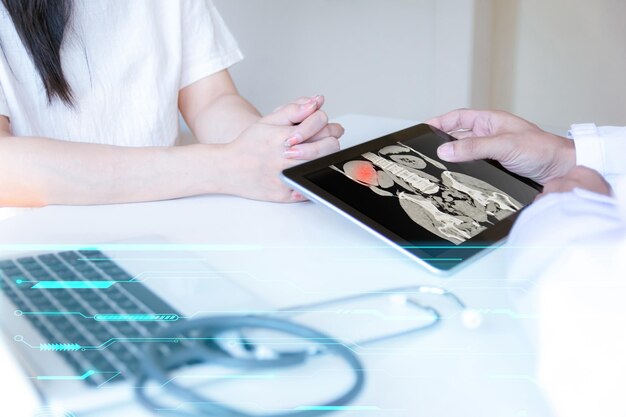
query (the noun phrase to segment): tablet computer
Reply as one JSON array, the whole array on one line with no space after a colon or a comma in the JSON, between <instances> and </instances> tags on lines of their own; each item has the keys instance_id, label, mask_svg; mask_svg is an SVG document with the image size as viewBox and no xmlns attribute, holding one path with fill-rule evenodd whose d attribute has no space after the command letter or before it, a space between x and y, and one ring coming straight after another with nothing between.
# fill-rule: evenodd
<instances>
[{"instance_id":1,"label":"tablet computer","mask_svg":"<svg viewBox=\"0 0 626 417\"><path fill-rule=\"evenodd\" d=\"M542 189L539 184L511 173L494 161L478 161L462 163L444 162L437 157L437 148L444 143L455 140L449 135L429 125L421 124L283 171L285 182L313 201L324 204L418 261L432 271L439 272L450 271L503 241L507 236L518 214L535 199Z\"/></svg>"}]
</instances>

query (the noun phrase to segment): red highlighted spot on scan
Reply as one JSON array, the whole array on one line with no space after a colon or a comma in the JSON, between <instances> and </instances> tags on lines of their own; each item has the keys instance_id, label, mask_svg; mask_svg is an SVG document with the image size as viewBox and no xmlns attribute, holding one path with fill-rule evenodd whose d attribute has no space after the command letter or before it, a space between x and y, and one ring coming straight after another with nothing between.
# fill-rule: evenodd
<instances>
[{"instance_id":1,"label":"red highlighted spot on scan","mask_svg":"<svg viewBox=\"0 0 626 417\"><path fill-rule=\"evenodd\" d=\"M370 162L362 161L352 161L344 164L344 170L345 174L357 181L367 184L375 186L379 185L378 179L378 175L377 171L374 167Z\"/></svg>"}]
</instances>

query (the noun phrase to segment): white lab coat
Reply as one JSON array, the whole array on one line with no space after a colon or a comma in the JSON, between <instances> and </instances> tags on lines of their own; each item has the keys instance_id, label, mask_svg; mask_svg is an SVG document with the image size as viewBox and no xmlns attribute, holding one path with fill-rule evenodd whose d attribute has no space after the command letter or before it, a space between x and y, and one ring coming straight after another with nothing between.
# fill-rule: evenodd
<instances>
[{"instance_id":1,"label":"white lab coat","mask_svg":"<svg viewBox=\"0 0 626 417\"><path fill-rule=\"evenodd\" d=\"M571 132L577 148L577 163L598 170L613 186L615 196L608 197L582 190L546 196L528 209L521 215L512 232L508 244L515 249L510 251L509 274L515 286L527 290L522 297L516 292L516 302L520 310L536 317L525 322L533 340L537 356L537 379L558 417L597 416L607 417L626 416L626 283L626 128L598 128L594 125L574 125Z\"/></svg>"}]
</instances>

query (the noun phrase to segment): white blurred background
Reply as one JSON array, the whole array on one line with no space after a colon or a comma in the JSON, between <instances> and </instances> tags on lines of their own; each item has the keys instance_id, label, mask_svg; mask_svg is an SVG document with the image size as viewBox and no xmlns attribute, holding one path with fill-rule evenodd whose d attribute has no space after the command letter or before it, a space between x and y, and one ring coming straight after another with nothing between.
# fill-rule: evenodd
<instances>
[{"instance_id":1,"label":"white blurred background","mask_svg":"<svg viewBox=\"0 0 626 417\"><path fill-rule=\"evenodd\" d=\"M626 23L626 1L622 0L214 0L242 47L247 59L231 70L242 93L265 112L297 96L324 93L328 99L327 111L333 117L355 113L418 120L458 107L498 108L508 110L546 126L565 129L572 123L592 121L603 124L626 125Z\"/></svg>"}]
</instances>

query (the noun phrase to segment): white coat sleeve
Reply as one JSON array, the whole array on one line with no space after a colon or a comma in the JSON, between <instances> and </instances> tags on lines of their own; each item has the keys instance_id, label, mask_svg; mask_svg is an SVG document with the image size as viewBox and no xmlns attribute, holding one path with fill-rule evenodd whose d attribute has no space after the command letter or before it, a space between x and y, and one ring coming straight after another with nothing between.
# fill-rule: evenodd
<instances>
[{"instance_id":1,"label":"white coat sleeve","mask_svg":"<svg viewBox=\"0 0 626 417\"><path fill-rule=\"evenodd\" d=\"M570 135L575 143L577 164L596 170L602 175L614 186L618 176L626 175L626 127L599 127L594 124L580 124L571 126Z\"/></svg>"},{"instance_id":2,"label":"white coat sleeve","mask_svg":"<svg viewBox=\"0 0 626 417\"><path fill-rule=\"evenodd\" d=\"M617 200L580 190L562 194L553 194L545 197L522 214L512 233L509 244L513 248L509 272L515 286L526 288L525 295L515 300L519 310L532 314L535 319L527 321L537 360L536 377L557 417L572 417L596 415L606 417L626 416L626 403L622 400L626 381L626 197L626 183L621 182L616 188Z\"/></svg>"}]
</instances>

